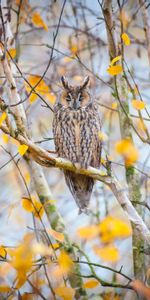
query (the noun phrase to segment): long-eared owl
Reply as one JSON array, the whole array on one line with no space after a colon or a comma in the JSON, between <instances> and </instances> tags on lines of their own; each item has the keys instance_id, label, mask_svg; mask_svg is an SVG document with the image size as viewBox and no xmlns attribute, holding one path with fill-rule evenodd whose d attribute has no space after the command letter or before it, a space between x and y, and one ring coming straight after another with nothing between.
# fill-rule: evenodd
<instances>
[{"instance_id":1,"label":"long-eared owl","mask_svg":"<svg viewBox=\"0 0 150 300\"><path fill-rule=\"evenodd\" d=\"M89 77L85 77L83 83L79 86L73 86L69 85L65 77L61 77L63 90L54 107L54 115L53 126L54 140L57 154L61 157L70 160L73 164L79 163L81 168L86 168L90 166L98 168L100 164L101 150L101 144L99 139L100 123L97 104L92 99L88 89ZM64 171L66 182L79 208L79 212L86 212L90 199L95 179L69 171Z\"/></svg>"}]
</instances>

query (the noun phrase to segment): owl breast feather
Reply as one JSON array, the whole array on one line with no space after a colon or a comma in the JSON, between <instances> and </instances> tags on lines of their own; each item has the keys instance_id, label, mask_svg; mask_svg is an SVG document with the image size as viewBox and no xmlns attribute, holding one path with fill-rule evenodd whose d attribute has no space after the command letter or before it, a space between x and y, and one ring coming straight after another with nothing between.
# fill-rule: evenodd
<instances>
[{"instance_id":1,"label":"owl breast feather","mask_svg":"<svg viewBox=\"0 0 150 300\"><path fill-rule=\"evenodd\" d=\"M55 107L54 116L53 126L54 138L56 150L59 156L70 160L73 164L79 163L82 168L86 168L89 166L96 167L96 168L100 166L101 146L98 134L100 130L100 122L98 112L94 104L84 109L72 110L60 108L56 105ZM66 182L81 211L85 210L88 206L94 183L94 179L81 175L75 174L69 171L65 171Z\"/></svg>"}]
</instances>

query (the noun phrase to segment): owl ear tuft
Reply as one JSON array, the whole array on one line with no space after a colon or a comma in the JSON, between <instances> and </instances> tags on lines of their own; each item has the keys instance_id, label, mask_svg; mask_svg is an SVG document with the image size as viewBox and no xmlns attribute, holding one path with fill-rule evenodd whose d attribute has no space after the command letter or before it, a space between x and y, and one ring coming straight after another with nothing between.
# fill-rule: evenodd
<instances>
[{"instance_id":1,"label":"owl ear tuft","mask_svg":"<svg viewBox=\"0 0 150 300\"><path fill-rule=\"evenodd\" d=\"M86 76L84 79L84 80L81 86L81 89L84 89L88 84L90 79L89 76Z\"/></svg>"},{"instance_id":2,"label":"owl ear tuft","mask_svg":"<svg viewBox=\"0 0 150 300\"><path fill-rule=\"evenodd\" d=\"M62 76L61 79L62 84L65 89L69 89L68 81L67 80L65 76Z\"/></svg>"}]
</instances>

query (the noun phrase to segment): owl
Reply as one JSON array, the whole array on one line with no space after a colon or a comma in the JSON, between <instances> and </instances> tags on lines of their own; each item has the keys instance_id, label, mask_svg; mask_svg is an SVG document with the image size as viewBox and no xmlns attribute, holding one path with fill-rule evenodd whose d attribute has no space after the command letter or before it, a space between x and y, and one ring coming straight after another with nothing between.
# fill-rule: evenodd
<instances>
[{"instance_id":1,"label":"owl","mask_svg":"<svg viewBox=\"0 0 150 300\"><path fill-rule=\"evenodd\" d=\"M100 166L101 148L101 143L99 138L100 122L97 104L92 98L88 88L89 78L87 75L81 85L77 86L70 86L65 77L61 78L63 90L54 107L53 131L54 137L54 141L57 154L61 157L70 160L74 165L78 164L82 168L86 168L90 166L97 168ZM90 199L95 179L66 170L64 172L66 182L79 208L79 213L83 212L87 212Z\"/></svg>"}]
</instances>

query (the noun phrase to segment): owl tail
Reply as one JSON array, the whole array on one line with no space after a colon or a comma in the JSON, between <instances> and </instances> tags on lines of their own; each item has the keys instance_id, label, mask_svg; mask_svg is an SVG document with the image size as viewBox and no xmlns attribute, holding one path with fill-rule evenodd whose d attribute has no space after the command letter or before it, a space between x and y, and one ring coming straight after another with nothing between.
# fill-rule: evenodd
<instances>
[{"instance_id":1,"label":"owl tail","mask_svg":"<svg viewBox=\"0 0 150 300\"><path fill-rule=\"evenodd\" d=\"M90 200L91 195L94 183L94 181L92 178L82 175L78 175L70 171L64 171L66 182L79 208L79 214L83 212L86 213L88 212L88 207Z\"/></svg>"}]
</instances>

